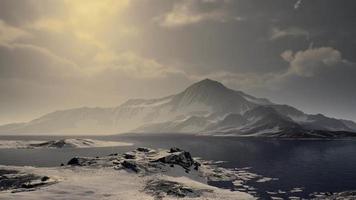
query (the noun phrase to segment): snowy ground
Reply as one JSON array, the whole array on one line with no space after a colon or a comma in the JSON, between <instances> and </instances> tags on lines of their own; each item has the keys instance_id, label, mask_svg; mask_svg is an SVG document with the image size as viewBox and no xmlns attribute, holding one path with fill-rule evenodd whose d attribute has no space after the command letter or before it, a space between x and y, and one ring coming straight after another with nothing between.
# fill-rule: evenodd
<instances>
[{"instance_id":1,"label":"snowy ground","mask_svg":"<svg viewBox=\"0 0 356 200\"><path fill-rule=\"evenodd\" d=\"M278 181L278 179L252 173L249 167L229 169L218 166L224 161L210 161L192 157L190 153L177 148L161 149L137 148L138 149L122 154L112 154L101 157L74 157L69 161L67 166L49 168L10 166L0 166L0 200L77 200L87 199L120 200L147 200L194 199L199 200L216 199L225 200L258 199L257 189L251 185L252 182L261 183L272 181ZM265 199L301 199L297 194L303 191L303 187L296 187L286 191L278 190L265 192L269 195ZM308 199L356 199L356 190L338 193L311 193ZM224 189L212 186L212 182L227 182L233 183L234 189Z\"/></svg>"},{"instance_id":2,"label":"snowy ground","mask_svg":"<svg viewBox=\"0 0 356 200\"><path fill-rule=\"evenodd\" d=\"M129 146L133 144L123 142L111 141L104 141L89 139L61 139L63 140L41 141L36 141L14 140L0 140L0 148L82 148L101 147L122 146Z\"/></svg>"},{"instance_id":3,"label":"snowy ground","mask_svg":"<svg viewBox=\"0 0 356 200\"><path fill-rule=\"evenodd\" d=\"M136 200L155 199L155 197L144 191L145 184L148 180L155 179L160 179L179 182L189 187L195 188L204 191L201 196L193 199L255 199L247 193L239 192L234 192L210 186L193 180L186 177L172 177L164 175L141 176L137 174L123 170L117 170L110 168L99 168L73 167L51 168L17 167L2 166L1 168L13 169L23 171L27 173L45 175L51 177L59 183L39 188L33 191L13 193L9 191L0 192L0 200L40 200L55 199L72 200L91 199L95 200L99 199L114 200ZM178 199L175 197L165 196L164 199ZM191 199L188 197L181 199Z\"/></svg>"},{"instance_id":4,"label":"snowy ground","mask_svg":"<svg viewBox=\"0 0 356 200\"><path fill-rule=\"evenodd\" d=\"M169 150L160 149L156 150L145 148L138 148L136 150L122 154L113 154L102 157L76 157L70 160L67 166L50 168L0 166L0 199L27 200L56 199L70 199L74 200L85 199L105 199L109 200L114 199L130 200L161 199L237 199L254 199L256 198L246 192L234 191L219 188L208 185L207 182L213 178L219 180L223 179L234 180L238 177L233 172L221 170L214 166L214 162L197 160L191 157L190 153L176 148ZM20 184L12 184L12 187L5 183L11 180L21 180ZM24 182L24 177L36 177L38 178ZM42 177L47 177L45 182L41 181ZM35 184L39 182L41 185ZM6 188L2 188L5 184Z\"/></svg>"}]
</instances>

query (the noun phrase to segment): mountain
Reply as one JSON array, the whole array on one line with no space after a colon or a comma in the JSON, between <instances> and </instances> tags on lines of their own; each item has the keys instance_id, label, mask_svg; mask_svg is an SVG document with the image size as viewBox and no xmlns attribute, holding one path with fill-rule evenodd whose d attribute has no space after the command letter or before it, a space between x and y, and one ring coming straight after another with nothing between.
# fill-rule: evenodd
<instances>
[{"instance_id":1,"label":"mountain","mask_svg":"<svg viewBox=\"0 0 356 200\"><path fill-rule=\"evenodd\" d=\"M243 92L233 90L214 80L205 79L190 86L178 94L156 99L132 99L116 107L108 108L90 108L86 107L53 112L26 123L9 124L0 126L0 133L6 134L107 134L129 132L193 133L221 135L277 137L341 137L356 136L356 123L352 121L332 118L319 114L307 114L291 106L276 104L267 99L254 97Z\"/></svg>"}]
</instances>

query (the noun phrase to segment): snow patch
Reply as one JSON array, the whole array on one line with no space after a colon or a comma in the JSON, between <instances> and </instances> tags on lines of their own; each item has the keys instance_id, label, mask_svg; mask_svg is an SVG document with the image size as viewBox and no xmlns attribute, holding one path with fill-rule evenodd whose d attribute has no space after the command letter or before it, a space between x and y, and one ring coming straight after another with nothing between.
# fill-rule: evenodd
<instances>
[{"instance_id":1,"label":"snow patch","mask_svg":"<svg viewBox=\"0 0 356 200\"><path fill-rule=\"evenodd\" d=\"M131 143L112 141L105 141L89 139L61 139L63 140L41 141L35 141L13 140L0 140L0 149L3 148L83 148L102 147L123 146L128 146L132 145Z\"/></svg>"}]
</instances>

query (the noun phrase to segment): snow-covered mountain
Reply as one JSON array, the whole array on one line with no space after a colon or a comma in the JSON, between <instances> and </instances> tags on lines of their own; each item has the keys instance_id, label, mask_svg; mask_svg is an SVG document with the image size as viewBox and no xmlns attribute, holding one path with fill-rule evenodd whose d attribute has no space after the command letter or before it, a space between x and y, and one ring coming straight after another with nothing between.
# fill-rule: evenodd
<instances>
[{"instance_id":1,"label":"snow-covered mountain","mask_svg":"<svg viewBox=\"0 0 356 200\"><path fill-rule=\"evenodd\" d=\"M126 132L163 132L213 134L248 136L300 137L322 137L353 136L356 131L356 123L351 121L331 118L320 114L310 115L290 106L275 104L264 98L257 98L240 91L233 90L216 81L206 79L192 85L178 94L156 99L132 99L115 108L80 108L53 112L26 123L11 124L0 126L0 133L7 134L15 133L28 134L104 134Z\"/></svg>"}]
</instances>

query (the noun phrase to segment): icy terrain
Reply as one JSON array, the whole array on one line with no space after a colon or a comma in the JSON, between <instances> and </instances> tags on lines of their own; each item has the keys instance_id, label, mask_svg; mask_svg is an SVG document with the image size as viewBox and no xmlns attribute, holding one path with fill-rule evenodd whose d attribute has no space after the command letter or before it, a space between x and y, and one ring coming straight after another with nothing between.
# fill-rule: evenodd
<instances>
[{"instance_id":1,"label":"icy terrain","mask_svg":"<svg viewBox=\"0 0 356 200\"><path fill-rule=\"evenodd\" d=\"M137 150L123 154L114 154L103 157L76 157L70 160L67 166L50 168L0 166L0 199L24 199L28 200L49 199L120 199L124 200L129 199L135 199L139 200L150 199L245 199L254 199L256 198L246 192L233 191L219 188L207 185L207 181L212 179L223 180L235 180L238 178L232 172L219 170L212 162L193 159L189 153L176 148L169 150L156 150L145 148L138 148ZM19 184L7 184L5 188L3 183L9 182L10 177ZM31 179L24 179L31 176Z\"/></svg>"},{"instance_id":2,"label":"icy terrain","mask_svg":"<svg viewBox=\"0 0 356 200\"><path fill-rule=\"evenodd\" d=\"M14 140L0 140L0 149L3 148L82 148L101 147L122 146L129 146L133 144L123 142L111 141L104 141L89 139L60 139L62 140L40 141L36 141Z\"/></svg>"},{"instance_id":3,"label":"icy terrain","mask_svg":"<svg viewBox=\"0 0 356 200\"><path fill-rule=\"evenodd\" d=\"M112 134L132 132L157 133L187 133L217 135L225 135L259 137L317 138L331 138L356 137L356 122L328 117L321 114L308 114L288 105L276 104L266 99L252 96L241 91L233 90L216 81L206 79L193 84L179 93L161 98L149 99L131 99L116 107L108 108L91 108L85 107L52 112L29 122L4 125L0 127L0 134L21 134L25 135L34 134L65 134L69 135L80 134Z\"/></svg>"}]
</instances>

